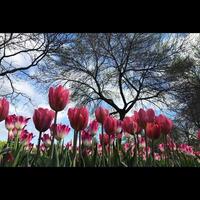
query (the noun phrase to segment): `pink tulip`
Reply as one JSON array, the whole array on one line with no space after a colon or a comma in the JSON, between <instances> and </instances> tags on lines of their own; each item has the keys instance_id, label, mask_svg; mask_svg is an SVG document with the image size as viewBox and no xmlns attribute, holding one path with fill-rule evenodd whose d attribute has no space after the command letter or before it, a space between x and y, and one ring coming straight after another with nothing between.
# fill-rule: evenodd
<instances>
[{"instance_id":1,"label":"pink tulip","mask_svg":"<svg viewBox=\"0 0 200 200\"><path fill-rule=\"evenodd\" d=\"M44 134L42 138L41 139L45 146L46 147L50 147L51 143L51 138L49 134Z\"/></svg>"},{"instance_id":2,"label":"pink tulip","mask_svg":"<svg viewBox=\"0 0 200 200\"><path fill-rule=\"evenodd\" d=\"M72 150L72 141L70 141L65 145L66 149L71 150Z\"/></svg>"},{"instance_id":3,"label":"pink tulip","mask_svg":"<svg viewBox=\"0 0 200 200\"><path fill-rule=\"evenodd\" d=\"M104 133L103 135L103 139L104 145L108 145L109 143L109 135ZM113 135L112 133L110 136L111 141L110 142L112 143L115 137L114 133ZM99 135L100 142L102 145L102 134Z\"/></svg>"},{"instance_id":4,"label":"pink tulip","mask_svg":"<svg viewBox=\"0 0 200 200\"><path fill-rule=\"evenodd\" d=\"M137 111L134 111L134 113L132 117L133 119L133 121L137 122L139 125L139 119L140 121L139 115Z\"/></svg>"},{"instance_id":5,"label":"pink tulip","mask_svg":"<svg viewBox=\"0 0 200 200\"><path fill-rule=\"evenodd\" d=\"M158 139L159 138L161 133L161 129L159 125L154 123L147 123L146 128L146 132L147 136L151 139Z\"/></svg>"},{"instance_id":6,"label":"pink tulip","mask_svg":"<svg viewBox=\"0 0 200 200\"><path fill-rule=\"evenodd\" d=\"M146 124L148 120L148 118L146 112L142 109L140 109L138 113L139 117L139 125L143 128L145 128Z\"/></svg>"},{"instance_id":7,"label":"pink tulip","mask_svg":"<svg viewBox=\"0 0 200 200\"><path fill-rule=\"evenodd\" d=\"M14 113L14 115L10 115L6 117L5 121L5 125L8 130L12 130L15 126L16 116Z\"/></svg>"},{"instance_id":8,"label":"pink tulip","mask_svg":"<svg viewBox=\"0 0 200 200\"><path fill-rule=\"evenodd\" d=\"M101 107L98 107L95 111L95 115L98 122L102 124L104 123L105 118L109 115L109 111L108 110Z\"/></svg>"},{"instance_id":9,"label":"pink tulip","mask_svg":"<svg viewBox=\"0 0 200 200\"><path fill-rule=\"evenodd\" d=\"M33 143L28 143L30 144L26 145L24 149L27 151L31 151L29 150L33 149L34 145Z\"/></svg>"},{"instance_id":10,"label":"pink tulip","mask_svg":"<svg viewBox=\"0 0 200 200\"><path fill-rule=\"evenodd\" d=\"M100 144L97 145L97 150L99 155L102 156L102 145Z\"/></svg>"},{"instance_id":11,"label":"pink tulip","mask_svg":"<svg viewBox=\"0 0 200 200\"><path fill-rule=\"evenodd\" d=\"M94 120L90 122L89 126L89 130L92 136L96 135L97 131L98 131L99 123L98 124L97 120Z\"/></svg>"},{"instance_id":12,"label":"pink tulip","mask_svg":"<svg viewBox=\"0 0 200 200\"><path fill-rule=\"evenodd\" d=\"M140 148L145 148L146 147L145 138L140 136L141 135L138 135L139 145Z\"/></svg>"},{"instance_id":13,"label":"pink tulip","mask_svg":"<svg viewBox=\"0 0 200 200\"><path fill-rule=\"evenodd\" d=\"M144 109L140 109L139 112L136 112L135 110L133 117L134 121L136 121L139 125L141 128L145 128L146 127L146 123L149 122L154 122L155 120L155 113L153 109L148 109L145 111Z\"/></svg>"},{"instance_id":14,"label":"pink tulip","mask_svg":"<svg viewBox=\"0 0 200 200\"><path fill-rule=\"evenodd\" d=\"M155 120L155 113L153 109L147 109L146 113L147 117L147 122L152 122L152 124Z\"/></svg>"},{"instance_id":15,"label":"pink tulip","mask_svg":"<svg viewBox=\"0 0 200 200\"><path fill-rule=\"evenodd\" d=\"M156 122L161 128L161 133L166 135L171 133L171 131L173 126L173 122L165 116L161 114L161 116L160 114L157 118L156 116Z\"/></svg>"},{"instance_id":16,"label":"pink tulip","mask_svg":"<svg viewBox=\"0 0 200 200\"><path fill-rule=\"evenodd\" d=\"M18 136L21 132L21 130L18 131L18 130L15 126L12 130L13 135L16 136L18 133Z\"/></svg>"},{"instance_id":17,"label":"pink tulip","mask_svg":"<svg viewBox=\"0 0 200 200\"><path fill-rule=\"evenodd\" d=\"M16 116L15 119L15 126L18 130L22 130L26 125L28 121L30 118L26 118L22 116Z\"/></svg>"},{"instance_id":18,"label":"pink tulip","mask_svg":"<svg viewBox=\"0 0 200 200\"><path fill-rule=\"evenodd\" d=\"M39 109L35 109L33 117L33 121L35 125L35 128L40 132L44 132L48 129L49 129L55 114L52 110L41 108L37 108Z\"/></svg>"},{"instance_id":19,"label":"pink tulip","mask_svg":"<svg viewBox=\"0 0 200 200\"><path fill-rule=\"evenodd\" d=\"M161 156L157 153L154 153L154 159L158 161L162 160L161 159Z\"/></svg>"},{"instance_id":20,"label":"pink tulip","mask_svg":"<svg viewBox=\"0 0 200 200\"><path fill-rule=\"evenodd\" d=\"M50 129L52 134L55 133L55 137L58 141L62 140L65 136L69 134L70 130L69 126L64 125L60 124L53 124Z\"/></svg>"},{"instance_id":21,"label":"pink tulip","mask_svg":"<svg viewBox=\"0 0 200 200\"><path fill-rule=\"evenodd\" d=\"M9 130L8 133L8 140L11 141L14 139L14 134L12 130Z\"/></svg>"},{"instance_id":22,"label":"pink tulip","mask_svg":"<svg viewBox=\"0 0 200 200\"><path fill-rule=\"evenodd\" d=\"M122 139L122 133L117 133L117 137L115 138L119 139Z\"/></svg>"},{"instance_id":23,"label":"pink tulip","mask_svg":"<svg viewBox=\"0 0 200 200\"><path fill-rule=\"evenodd\" d=\"M105 120L104 121L104 128L106 133L109 134L115 134L117 129L117 120L111 116L107 116Z\"/></svg>"},{"instance_id":24,"label":"pink tulip","mask_svg":"<svg viewBox=\"0 0 200 200\"><path fill-rule=\"evenodd\" d=\"M139 112L135 111L134 110L133 120L138 123L139 126L144 129L146 126L147 120L148 122L148 117L146 113L143 109L140 109Z\"/></svg>"},{"instance_id":25,"label":"pink tulip","mask_svg":"<svg viewBox=\"0 0 200 200\"><path fill-rule=\"evenodd\" d=\"M29 145L30 143L33 138L33 133L30 133L26 130L22 130L20 134L20 140L21 142L25 142L25 145Z\"/></svg>"},{"instance_id":26,"label":"pink tulip","mask_svg":"<svg viewBox=\"0 0 200 200\"><path fill-rule=\"evenodd\" d=\"M141 151L139 151L139 155L142 156L143 160L146 160L147 158L147 156L149 156L151 152L151 149L148 145L147 149L146 147L141 149ZM147 155L146 157L146 153L147 151Z\"/></svg>"},{"instance_id":27,"label":"pink tulip","mask_svg":"<svg viewBox=\"0 0 200 200\"><path fill-rule=\"evenodd\" d=\"M40 152L43 152L44 153L47 149L44 143L42 144L41 144L39 148Z\"/></svg>"},{"instance_id":28,"label":"pink tulip","mask_svg":"<svg viewBox=\"0 0 200 200\"><path fill-rule=\"evenodd\" d=\"M162 143L158 145L158 149L162 152L164 152L164 144Z\"/></svg>"},{"instance_id":29,"label":"pink tulip","mask_svg":"<svg viewBox=\"0 0 200 200\"><path fill-rule=\"evenodd\" d=\"M200 156L200 151L196 151L193 153L197 156Z\"/></svg>"},{"instance_id":30,"label":"pink tulip","mask_svg":"<svg viewBox=\"0 0 200 200\"><path fill-rule=\"evenodd\" d=\"M9 103L5 98L1 98L3 99L0 99L0 122L4 120L5 120L8 115L9 111Z\"/></svg>"},{"instance_id":31,"label":"pink tulip","mask_svg":"<svg viewBox=\"0 0 200 200\"><path fill-rule=\"evenodd\" d=\"M181 152L186 154L187 155L194 156L195 155L194 152L193 147L186 144L180 144L178 150L181 151Z\"/></svg>"},{"instance_id":32,"label":"pink tulip","mask_svg":"<svg viewBox=\"0 0 200 200\"><path fill-rule=\"evenodd\" d=\"M168 146L170 150L176 150L176 143L175 143L172 141L171 141L167 143L167 147Z\"/></svg>"},{"instance_id":33,"label":"pink tulip","mask_svg":"<svg viewBox=\"0 0 200 200\"><path fill-rule=\"evenodd\" d=\"M50 106L52 109L53 110L59 112L57 111L62 111L66 106L69 101L69 90L64 88L64 87L60 85L56 88L51 87L49 90L49 102Z\"/></svg>"},{"instance_id":34,"label":"pink tulip","mask_svg":"<svg viewBox=\"0 0 200 200\"><path fill-rule=\"evenodd\" d=\"M14 127L18 130L22 130L27 124L27 123L30 118L26 118L22 116L17 116L14 114L15 115L10 115L6 117L5 121L5 125L8 130L12 130Z\"/></svg>"},{"instance_id":35,"label":"pink tulip","mask_svg":"<svg viewBox=\"0 0 200 200\"><path fill-rule=\"evenodd\" d=\"M88 131L83 130L82 132L81 130L81 135L82 141L85 146L91 146L92 142L92 137Z\"/></svg>"},{"instance_id":36,"label":"pink tulip","mask_svg":"<svg viewBox=\"0 0 200 200\"><path fill-rule=\"evenodd\" d=\"M123 146L126 153L131 147L130 143L125 143Z\"/></svg>"},{"instance_id":37,"label":"pink tulip","mask_svg":"<svg viewBox=\"0 0 200 200\"><path fill-rule=\"evenodd\" d=\"M122 127L124 131L129 133L130 134L138 133L142 131L141 130L136 121L133 120L133 117L126 117L123 119L122 126Z\"/></svg>"},{"instance_id":38,"label":"pink tulip","mask_svg":"<svg viewBox=\"0 0 200 200\"><path fill-rule=\"evenodd\" d=\"M81 107L79 108L70 108L68 111L68 116L70 123L71 127L75 130L77 131L84 130L87 126L89 118L89 113L86 107Z\"/></svg>"}]
</instances>

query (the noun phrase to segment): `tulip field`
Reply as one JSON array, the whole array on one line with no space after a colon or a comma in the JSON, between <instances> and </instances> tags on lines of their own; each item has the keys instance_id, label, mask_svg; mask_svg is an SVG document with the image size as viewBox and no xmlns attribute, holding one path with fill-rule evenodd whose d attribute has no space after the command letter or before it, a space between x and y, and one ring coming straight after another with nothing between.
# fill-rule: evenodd
<instances>
[{"instance_id":1,"label":"tulip field","mask_svg":"<svg viewBox=\"0 0 200 200\"><path fill-rule=\"evenodd\" d=\"M130 115L121 120L109 114L109 110L102 107L95 108L95 118L91 120L89 112L86 106L82 106L66 109L66 116L69 120L70 124L63 124L58 121L59 112L64 110L67 106L70 98L70 91L61 85L55 88L51 87L48 95L49 103L51 110L44 108L36 108L32 116L26 117L25 116L9 115L9 104L8 100L4 98L0 99L0 122L5 124L7 131L7 141L0 149L0 166L3 167L181 167L188 166L196 167L200 166L200 150L185 143L176 143L173 137L173 130L174 126L173 121L163 114L157 116L152 108L146 110L142 109L135 111ZM35 133L30 133L26 128L27 125L32 119L35 126ZM65 144L64 140L71 130L73 133L73 139ZM36 145L32 142L34 135L39 139ZM197 135L197 140L200 140L200 131Z\"/></svg>"}]
</instances>

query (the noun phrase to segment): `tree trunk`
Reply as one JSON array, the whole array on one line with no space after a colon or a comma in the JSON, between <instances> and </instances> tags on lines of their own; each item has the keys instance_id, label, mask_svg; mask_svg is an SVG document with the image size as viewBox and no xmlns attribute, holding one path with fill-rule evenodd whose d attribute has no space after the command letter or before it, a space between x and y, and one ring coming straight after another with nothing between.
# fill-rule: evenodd
<instances>
[{"instance_id":1,"label":"tree trunk","mask_svg":"<svg viewBox=\"0 0 200 200\"><path fill-rule=\"evenodd\" d=\"M123 110L122 112L119 112L121 122L123 120L126 114Z\"/></svg>"}]
</instances>

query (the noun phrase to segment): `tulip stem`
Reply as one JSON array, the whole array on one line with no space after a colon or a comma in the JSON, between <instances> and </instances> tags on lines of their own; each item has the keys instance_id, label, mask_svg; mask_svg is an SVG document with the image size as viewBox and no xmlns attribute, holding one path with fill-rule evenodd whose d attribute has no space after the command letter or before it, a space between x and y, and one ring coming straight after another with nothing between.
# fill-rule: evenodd
<instances>
[{"instance_id":1,"label":"tulip stem","mask_svg":"<svg viewBox=\"0 0 200 200\"><path fill-rule=\"evenodd\" d=\"M138 133L136 134L137 140L137 147L139 153L139 138Z\"/></svg>"},{"instance_id":2,"label":"tulip stem","mask_svg":"<svg viewBox=\"0 0 200 200\"><path fill-rule=\"evenodd\" d=\"M167 167L167 158L168 154L167 143L167 138L165 134L164 136L164 145L165 149L164 147L165 153L165 164Z\"/></svg>"},{"instance_id":3,"label":"tulip stem","mask_svg":"<svg viewBox=\"0 0 200 200\"><path fill-rule=\"evenodd\" d=\"M56 129L57 115L57 113L59 112L55 111L55 115L54 122L53 134L51 144L51 148L49 149L51 149L50 153L51 159L53 158L54 148L54 140L55 136L56 132L55 134Z\"/></svg>"},{"instance_id":4,"label":"tulip stem","mask_svg":"<svg viewBox=\"0 0 200 200\"><path fill-rule=\"evenodd\" d=\"M62 148L61 144L62 140L60 139L58 142L57 146L58 150L58 151L59 156L62 152Z\"/></svg>"},{"instance_id":5,"label":"tulip stem","mask_svg":"<svg viewBox=\"0 0 200 200\"><path fill-rule=\"evenodd\" d=\"M39 136L38 140L37 151L35 161L36 162L40 153L40 145L42 132L39 132Z\"/></svg>"},{"instance_id":6,"label":"tulip stem","mask_svg":"<svg viewBox=\"0 0 200 200\"><path fill-rule=\"evenodd\" d=\"M147 138L146 129L145 132L145 144L146 156L146 160L148 164L148 149Z\"/></svg>"},{"instance_id":7,"label":"tulip stem","mask_svg":"<svg viewBox=\"0 0 200 200\"><path fill-rule=\"evenodd\" d=\"M74 164L76 156L76 152L77 140L78 132L74 130L74 134L73 143L73 164Z\"/></svg>"},{"instance_id":8,"label":"tulip stem","mask_svg":"<svg viewBox=\"0 0 200 200\"><path fill-rule=\"evenodd\" d=\"M79 131L79 157L80 167L81 165L81 159L82 155L81 148L81 131Z\"/></svg>"},{"instance_id":9,"label":"tulip stem","mask_svg":"<svg viewBox=\"0 0 200 200\"><path fill-rule=\"evenodd\" d=\"M136 155L134 155L136 162L136 166L137 164L137 158L138 154L137 156L138 152L137 146L136 137L134 133L133 132L134 143L135 147L134 148L134 154Z\"/></svg>"},{"instance_id":10,"label":"tulip stem","mask_svg":"<svg viewBox=\"0 0 200 200\"><path fill-rule=\"evenodd\" d=\"M154 140L152 138L152 144L151 142L152 148L152 152L153 164L154 166Z\"/></svg>"},{"instance_id":11,"label":"tulip stem","mask_svg":"<svg viewBox=\"0 0 200 200\"><path fill-rule=\"evenodd\" d=\"M109 133L109 138L108 151L109 165L110 168L111 166L111 155L110 146L111 138L110 140L110 135Z\"/></svg>"},{"instance_id":12,"label":"tulip stem","mask_svg":"<svg viewBox=\"0 0 200 200\"><path fill-rule=\"evenodd\" d=\"M105 166L104 159L104 139L103 135L104 137L103 130L103 122L101 127L102 129L101 128L102 136L102 158L103 166Z\"/></svg>"},{"instance_id":13,"label":"tulip stem","mask_svg":"<svg viewBox=\"0 0 200 200\"><path fill-rule=\"evenodd\" d=\"M9 134L8 133L7 142L6 144L7 146L8 147L10 143L9 137Z\"/></svg>"},{"instance_id":14,"label":"tulip stem","mask_svg":"<svg viewBox=\"0 0 200 200\"><path fill-rule=\"evenodd\" d=\"M19 141L19 133L18 130L15 138L15 147L14 145L15 152L17 150Z\"/></svg>"}]
</instances>

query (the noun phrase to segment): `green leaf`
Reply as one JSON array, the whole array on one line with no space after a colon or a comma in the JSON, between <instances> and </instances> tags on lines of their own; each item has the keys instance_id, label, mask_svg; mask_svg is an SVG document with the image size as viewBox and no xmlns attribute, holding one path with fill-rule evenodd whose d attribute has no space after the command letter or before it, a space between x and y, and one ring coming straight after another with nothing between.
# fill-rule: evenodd
<instances>
[{"instance_id":1,"label":"green leaf","mask_svg":"<svg viewBox=\"0 0 200 200\"><path fill-rule=\"evenodd\" d=\"M21 144L19 146L18 152L17 150L16 156L14 162L12 166L15 167L18 165L18 161L20 157L20 154L24 146L25 145Z\"/></svg>"}]
</instances>

